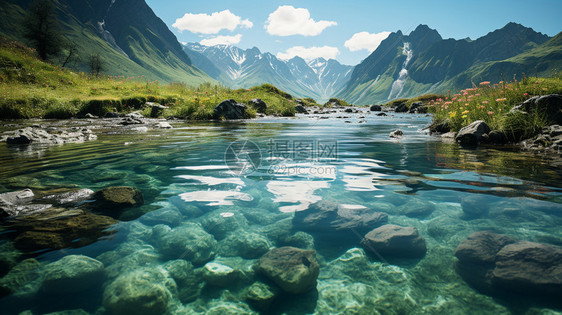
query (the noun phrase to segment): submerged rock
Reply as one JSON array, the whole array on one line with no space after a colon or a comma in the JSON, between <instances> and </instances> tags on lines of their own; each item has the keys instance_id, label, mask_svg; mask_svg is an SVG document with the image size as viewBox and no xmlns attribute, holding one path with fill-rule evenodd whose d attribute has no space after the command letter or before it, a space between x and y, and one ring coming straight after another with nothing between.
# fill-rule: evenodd
<instances>
[{"instance_id":1,"label":"submerged rock","mask_svg":"<svg viewBox=\"0 0 562 315\"><path fill-rule=\"evenodd\" d=\"M463 198L461 202L461 206L465 217L469 219L473 219L482 217L488 215L489 211L489 203L484 196L473 195Z\"/></svg>"},{"instance_id":2,"label":"submerged rock","mask_svg":"<svg viewBox=\"0 0 562 315\"><path fill-rule=\"evenodd\" d=\"M481 120L478 120L464 127L458 132L456 136L455 141L459 143L460 145L465 146L473 147L478 145L482 140L484 135L489 134L491 130L487 123Z\"/></svg>"},{"instance_id":3,"label":"submerged rock","mask_svg":"<svg viewBox=\"0 0 562 315\"><path fill-rule=\"evenodd\" d=\"M247 117L245 117L246 109L246 105L238 103L235 100L231 99L230 100L226 100L217 105L214 109L213 114L213 118L217 119L221 118L230 119L243 119Z\"/></svg>"},{"instance_id":4,"label":"submerged rock","mask_svg":"<svg viewBox=\"0 0 562 315\"><path fill-rule=\"evenodd\" d=\"M263 311L267 311L278 294L278 290L271 286L261 282L255 282L249 287L245 293L244 298L251 306L258 310Z\"/></svg>"},{"instance_id":5,"label":"submerged rock","mask_svg":"<svg viewBox=\"0 0 562 315\"><path fill-rule=\"evenodd\" d=\"M192 264L182 259L169 261L162 266L174 280L177 286L178 294L179 299L184 303L190 302L198 298L203 287L203 283L200 274L195 272Z\"/></svg>"},{"instance_id":6,"label":"submerged rock","mask_svg":"<svg viewBox=\"0 0 562 315\"><path fill-rule=\"evenodd\" d=\"M165 256L170 259L185 259L197 266L203 265L214 258L217 243L213 236L203 230L200 225L193 223L187 223L183 225L170 230L157 237L158 250Z\"/></svg>"},{"instance_id":7,"label":"submerged rock","mask_svg":"<svg viewBox=\"0 0 562 315\"><path fill-rule=\"evenodd\" d=\"M368 233L361 242L366 252L382 256L382 258L388 257L391 258L419 258L424 256L427 250L425 241L418 233L417 229L414 227L404 227L388 224L375 229Z\"/></svg>"},{"instance_id":8,"label":"submerged rock","mask_svg":"<svg viewBox=\"0 0 562 315\"><path fill-rule=\"evenodd\" d=\"M44 277L41 288L42 291L48 294L61 294L81 292L95 287L103 282L105 276L104 265L99 261L89 257L81 255L69 255L55 262L48 264L44 270Z\"/></svg>"},{"instance_id":9,"label":"submerged rock","mask_svg":"<svg viewBox=\"0 0 562 315\"><path fill-rule=\"evenodd\" d=\"M71 204L87 200L92 199L94 194L94 191L90 189L79 189L60 193L56 193L48 194L38 199L38 201L43 202L49 203L57 205L62 205Z\"/></svg>"},{"instance_id":10,"label":"submerged rock","mask_svg":"<svg viewBox=\"0 0 562 315\"><path fill-rule=\"evenodd\" d=\"M33 259L26 259L21 262L14 267L7 275L0 279L0 298L7 295L18 292L23 289L25 285L39 278L41 273L41 264L37 260Z\"/></svg>"},{"instance_id":11,"label":"submerged rock","mask_svg":"<svg viewBox=\"0 0 562 315\"><path fill-rule=\"evenodd\" d=\"M435 208L435 204L418 198L413 198L412 200L398 208L399 213L412 218L425 218L429 216L434 212Z\"/></svg>"},{"instance_id":12,"label":"submerged rock","mask_svg":"<svg viewBox=\"0 0 562 315\"><path fill-rule=\"evenodd\" d=\"M296 212L292 222L295 229L316 233L321 233L328 237L340 238L342 234L337 232L344 232L355 238L354 231L358 233L363 234L370 230L387 222L388 218L387 214L380 212L374 212L367 208L354 209L344 207L332 202L326 201L319 201L309 206L308 210Z\"/></svg>"},{"instance_id":13,"label":"submerged rock","mask_svg":"<svg viewBox=\"0 0 562 315\"><path fill-rule=\"evenodd\" d=\"M256 271L265 276L277 284L286 292L293 294L300 294L312 290L316 287L316 283L319 273L319 265L316 259L316 252L312 250L304 250L292 247L280 247L272 250L260 258L255 267Z\"/></svg>"},{"instance_id":14,"label":"submerged rock","mask_svg":"<svg viewBox=\"0 0 562 315\"><path fill-rule=\"evenodd\" d=\"M128 207L139 206L143 204L144 202L142 193L137 189L133 187L125 186L119 186L115 187L108 187L101 190L95 193L96 202L99 207L106 207L110 209L115 208L123 208Z\"/></svg>"},{"instance_id":15,"label":"submerged rock","mask_svg":"<svg viewBox=\"0 0 562 315\"><path fill-rule=\"evenodd\" d=\"M169 302L176 290L175 282L157 269L149 268L144 268L131 271L119 277L107 286L103 295L103 304L109 314L161 314L166 313Z\"/></svg>"},{"instance_id":16,"label":"submerged rock","mask_svg":"<svg viewBox=\"0 0 562 315\"><path fill-rule=\"evenodd\" d=\"M484 231L473 233L457 247L455 255L458 259L456 266L457 271L465 281L486 293L494 295L500 293L515 293L529 297L535 297L555 303L559 303L559 299L562 288L562 248L557 246L516 240L508 236Z\"/></svg>"},{"instance_id":17,"label":"submerged rock","mask_svg":"<svg viewBox=\"0 0 562 315\"><path fill-rule=\"evenodd\" d=\"M20 215L29 214L37 211L34 206L30 207L26 207L24 204L32 201L35 195L30 189L24 189L24 190L9 192L0 194L0 218L13 217Z\"/></svg>"},{"instance_id":18,"label":"submerged rock","mask_svg":"<svg viewBox=\"0 0 562 315\"><path fill-rule=\"evenodd\" d=\"M158 122L155 126L155 128L160 129L173 129L173 127L167 122Z\"/></svg>"},{"instance_id":19,"label":"submerged rock","mask_svg":"<svg viewBox=\"0 0 562 315\"><path fill-rule=\"evenodd\" d=\"M214 262L208 262L203 268L203 280L212 285L222 287L227 287L231 286L236 282L238 278L238 274L235 269L229 266L222 264Z\"/></svg>"},{"instance_id":20,"label":"submerged rock","mask_svg":"<svg viewBox=\"0 0 562 315\"><path fill-rule=\"evenodd\" d=\"M257 259L270 250L271 245L268 239L263 235L251 232L247 232L243 230L238 230L219 243L219 253L224 256L239 256L246 259Z\"/></svg>"}]
</instances>

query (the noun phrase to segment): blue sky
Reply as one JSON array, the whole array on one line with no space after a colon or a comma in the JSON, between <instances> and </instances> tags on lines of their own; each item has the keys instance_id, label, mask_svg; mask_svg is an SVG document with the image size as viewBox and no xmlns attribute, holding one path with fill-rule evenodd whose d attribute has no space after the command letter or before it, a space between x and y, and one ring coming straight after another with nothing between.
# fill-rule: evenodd
<instances>
[{"instance_id":1,"label":"blue sky","mask_svg":"<svg viewBox=\"0 0 562 315\"><path fill-rule=\"evenodd\" d=\"M389 32L400 30L407 34L420 24L426 24L437 31L445 38L470 38L475 39L503 26L509 22L516 22L553 37L562 30L562 0L537 0L533 1L511 0L473 0L469 1L443 0L412 1L408 0L346 0L326 0L320 1L306 0L268 1L242 0L233 1L219 0L191 1L181 0L147 0L148 4L182 42L202 42L210 45L216 43L232 43L241 48L257 47L263 52L270 52L282 58L298 55L307 59L319 56L332 57L345 64L355 65L367 56Z\"/></svg>"}]
</instances>

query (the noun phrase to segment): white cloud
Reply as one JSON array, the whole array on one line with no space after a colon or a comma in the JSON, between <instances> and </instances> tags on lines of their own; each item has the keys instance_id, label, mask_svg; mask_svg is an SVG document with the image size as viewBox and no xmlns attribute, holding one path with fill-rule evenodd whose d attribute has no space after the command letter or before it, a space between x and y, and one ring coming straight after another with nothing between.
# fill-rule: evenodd
<instances>
[{"instance_id":1,"label":"white cloud","mask_svg":"<svg viewBox=\"0 0 562 315\"><path fill-rule=\"evenodd\" d=\"M366 32L362 32L356 33L348 40L343 45L351 51L356 51L364 49L370 51L368 52L373 52L381 43L385 39L389 36L390 32L382 32L373 34Z\"/></svg>"},{"instance_id":2,"label":"white cloud","mask_svg":"<svg viewBox=\"0 0 562 315\"><path fill-rule=\"evenodd\" d=\"M333 21L314 21L311 17L308 9L302 8L296 8L292 6L279 6L276 11L270 14L266 22L265 27L268 33L272 35L285 36L295 35L314 36L319 35L326 27L338 25Z\"/></svg>"},{"instance_id":3,"label":"white cloud","mask_svg":"<svg viewBox=\"0 0 562 315\"><path fill-rule=\"evenodd\" d=\"M338 54L340 53L338 48L334 47L327 46L319 47L312 47L306 48L302 46L297 46L287 49L285 53L280 52L276 55L278 59L288 60L294 58L292 57L298 56L306 60L310 60L321 57L327 60L330 59L335 59Z\"/></svg>"},{"instance_id":4,"label":"white cloud","mask_svg":"<svg viewBox=\"0 0 562 315\"><path fill-rule=\"evenodd\" d=\"M226 45L234 45L238 44L241 40L242 36L241 34L236 34L238 35L230 36L217 36L212 38L208 38L200 41L200 44L205 46Z\"/></svg>"},{"instance_id":5,"label":"white cloud","mask_svg":"<svg viewBox=\"0 0 562 315\"><path fill-rule=\"evenodd\" d=\"M243 20L241 17L237 16L228 10L226 10L219 12L215 12L211 14L195 14L187 13L182 17L177 19L175 23L171 26L181 31L187 30L194 33L209 34L216 34L225 29L232 31L238 27L245 28L249 28L253 27L253 23L247 19Z\"/></svg>"}]
</instances>

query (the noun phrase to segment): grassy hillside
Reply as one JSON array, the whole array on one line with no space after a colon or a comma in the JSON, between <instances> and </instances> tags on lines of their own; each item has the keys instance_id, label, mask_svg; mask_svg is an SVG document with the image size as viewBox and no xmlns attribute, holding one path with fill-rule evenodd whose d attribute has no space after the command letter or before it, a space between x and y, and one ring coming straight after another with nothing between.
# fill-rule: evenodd
<instances>
[{"instance_id":1,"label":"grassy hillside","mask_svg":"<svg viewBox=\"0 0 562 315\"><path fill-rule=\"evenodd\" d=\"M295 100L289 95L270 86L261 86L250 89L233 90L207 83L194 87L185 84L175 83L165 85L156 80L152 80L145 76L120 76L104 75L96 77L66 69L38 60L35 51L19 43L0 38L0 119L43 117L48 118L67 118L88 113L102 115L110 111L130 112L136 110L141 110L146 101L158 102L169 107L165 112L164 116L172 115L176 117L190 119L207 119L211 118L214 107L224 99L234 99L247 104L251 99L262 98L268 106L267 114L290 116L294 115ZM255 115L255 111L250 108L248 117Z\"/></svg>"},{"instance_id":2,"label":"grassy hillside","mask_svg":"<svg viewBox=\"0 0 562 315\"><path fill-rule=\"evenodd\" d=\"M93 54L99 54L102 58L105 73L115 76L144 76L150 80L157 80L163 82L180 82L195 86L205 82L217 83L213 79L198 69L190 65L189 59L182 50L180 45L162 21L157 18L143 0L131 0L118 2L121 7L113 8L110 12L126 10L125 5L134 6L121 20L135 20L135 23L129 23L125 26L118 23L110 23L111 19L119 20L118 16L104 16L111 1L72 0L53 0L59 19L63 35L66 40L75 44L78 48L79 60L67 66L77 71L89 72L88 59ZM22 26L25 16L25 9L30 1L8 0L0 0L0 34L12 40L24 41L22 34ZM104 19L116 32L116 40L121 46L113 45L104 38L100 32L98 22ZM54 64L61 64L67 51L63 51L61 55L51 60Z\"/></svg>"}]
</instances>

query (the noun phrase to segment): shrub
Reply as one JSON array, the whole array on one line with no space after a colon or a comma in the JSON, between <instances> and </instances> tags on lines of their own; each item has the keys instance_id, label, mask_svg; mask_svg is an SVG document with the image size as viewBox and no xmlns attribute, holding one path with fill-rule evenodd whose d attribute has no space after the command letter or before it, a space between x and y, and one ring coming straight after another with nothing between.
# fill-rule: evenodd
<instances>
[{"instance_id":1,"label":"shrub","mask_svg":"<svg viewBox=\"0 0 562 315\"><path fill-rule=\"evenodd\" d=\"M74 117L78 112L78 107L75 102L55 102L49 105L45 111L44 118L49 119L68 119Z\"/></svg>"}]
</instances>

